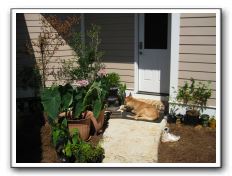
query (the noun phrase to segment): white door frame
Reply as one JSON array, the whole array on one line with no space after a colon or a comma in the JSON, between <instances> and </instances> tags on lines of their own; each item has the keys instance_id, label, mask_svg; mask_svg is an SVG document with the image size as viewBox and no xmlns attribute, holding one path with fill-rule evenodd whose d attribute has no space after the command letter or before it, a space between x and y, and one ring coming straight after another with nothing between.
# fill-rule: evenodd
<instances>
[{"instance_id":1,"label":"white door frame","mask_svg":"<svg viewBox=\"0 0 232 176\"><path fill-rule=\"evenodd\" d=\"M176 89L178 86L178 77L179 57L179 41L180 21L180 14L176 13L172 13L171 16L171 34L170 58L170 78L169 95L172 96L174 92L171 90L173 90L172 86L173 87ZM138 21L139 17L139 14L135 14L134 17L134 94L138 93L139 89L139 77L138 73L139 65L138 67L139 56L138 52L139 38L139 25Z\"/></svg>"}]
</instances>

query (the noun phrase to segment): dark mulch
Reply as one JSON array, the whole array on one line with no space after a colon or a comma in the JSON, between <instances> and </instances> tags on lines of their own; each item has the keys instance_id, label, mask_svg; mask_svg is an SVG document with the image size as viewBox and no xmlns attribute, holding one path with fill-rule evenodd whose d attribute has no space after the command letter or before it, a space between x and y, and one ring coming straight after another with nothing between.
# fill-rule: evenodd
<instances>
[{"instance_id":1,"label":"dark mulch","mask_svg":"<svg viewBox=\"0 0 232 176\"><path fill-rule=\"evenodd\" d=\"M191 126L183 125L169 124L170 132L171 133L177 135L181 137L179 141L178 142L170 143L163 143L161 142L159 146L158 157L158 162L161 163L215 163L216 161L216 130L211 128L204 128L200 126L195 127Z\"/></svg>"}]
</instances>

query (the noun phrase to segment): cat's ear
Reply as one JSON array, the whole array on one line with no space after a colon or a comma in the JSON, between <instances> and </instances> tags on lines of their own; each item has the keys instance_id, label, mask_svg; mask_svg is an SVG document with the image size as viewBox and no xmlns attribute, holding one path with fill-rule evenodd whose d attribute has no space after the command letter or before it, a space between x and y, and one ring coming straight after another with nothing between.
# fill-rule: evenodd
<instances>
[{"instance_id":1,"label":"cat's ear","mask_svg":"<svg viewBox=\"0 0 232 176\"><path fill-rule=\"evenodd\" d=\"M132 97L132 95L130 91L129 97Z\"/></svg>"}]
</instances>

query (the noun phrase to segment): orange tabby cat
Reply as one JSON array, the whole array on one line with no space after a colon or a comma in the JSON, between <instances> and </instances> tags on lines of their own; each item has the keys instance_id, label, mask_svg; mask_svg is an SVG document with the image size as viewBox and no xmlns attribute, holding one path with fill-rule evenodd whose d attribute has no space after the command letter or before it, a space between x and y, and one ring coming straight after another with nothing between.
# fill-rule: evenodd
<instances>
[{"instance_id":1,"label":"orange tabby cat","mask_svg":"<svg viewBox=\"0 0 232 176\"><path fill-rule=\"evenodd\" d=\"M159 118L159 114L158 110L153 107L152 105L138 100L132 97L131 94L125 98L125 106L134 109L131 111L137 115L133 116L133 118L137 119L150 120L154 120L158 118Z\"/></svg>"}]
</instances>

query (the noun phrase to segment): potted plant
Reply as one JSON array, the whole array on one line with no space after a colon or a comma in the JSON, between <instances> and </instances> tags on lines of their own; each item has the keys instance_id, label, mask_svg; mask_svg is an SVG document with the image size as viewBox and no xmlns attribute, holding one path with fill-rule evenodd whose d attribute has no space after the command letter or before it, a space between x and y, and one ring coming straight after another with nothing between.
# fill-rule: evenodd
<instances>
[{"instance_id":1,"label":"potted plant","mask_svg":"<svg viewBox=\"0 0 232 176\"><path fill-rule=\"evenodd\" d=\"M209 125L209 115L207 114L203 114L200 116L200 120L203 127L208 127Z\"/></svg>"},{"instance_id":2,"label":"potted plant","mask_svg":"<svg viewBox=\"0 0 232 176\"><path fill-rule=\"evenodd\" d=\"M73 48L76 52L78 57L77 62L78 67L66 67L66 70L69 75L63 75L71 77L72 81L64 86L60 85L58 86L54 85L49 88L44 88L41 98L45 113L53 129L52 136L53 142L56 147L63 146L62 153L66 156L68 156L70 161L74 161L72 157L77 158L75 155L81 151L82 148L85 152L86 143L83 143L83 140L88 140L89 136L91 121L93 124L97 133L102 128L104 121L104 112L107 89L102 79L98 74L104 67L100 60L102 53L98 51L98 46L100 43L98 36L98 27L94 26L87 33L90 39L88 43L83 43L79 34L80 33L76 33L71 42ZM76 143L76 135L80 136L80 142ZM70 156L70 150L76 154ZM72 151L75 147L79 151ZM94 148L90 146L89 150L93 150ZM78 134L73 131L77 130ZM91 156L96 154L92 153ZM62 142L62 145L58 144Z\"/></svg>"},{"instance_id":3,"label":"potted plant","mask_svg":"<svg viewBox=\"0 0 232 176\"><path fill-rule=\"evenodd\" d=\"M126 88L126 84L122 84L120 78L119 74L114 72L106 74L103 80L106 88L108 89L106 97L108 106L121 106L119 105L124 104L125 92Z\"/></svg>"},{"instance_id":4,"label":"potted plant","mask_svg":"<svg viewBox=\"0 0 232 176\"><path fill-rule=\"evenodd\" d=\"M71 79L70 81L75 88L73 89L71 94L73 95L70 101L71 104L68 109L62 109L65 111L61 111L60 116L65 116L68 120L68 125L70 129L75 128L79 128L79 134L82 135L82 130L88 131L90 124L92 120L97 131L101 128L104 121L104 112L105 98L107 91L107 86L104 86L102 79L104 74L102 71L104 70L104 64L101 63L102 52L98 50L100 42L99 35L100 27L92 24L91 30L87 31L88 42L83 43L82 39L82 35L78 32L74 33L74 35L70 41L70 44L78 56L76 61L77 65L64 65L63 69L60 71L60 75L67 77ZM83 138L87 138L86 134ZM62 87L60 87L61 92L62 91Z\"/></svg>"},{"instance_id":5,"label":"potted plant","mask_svg":"<svg viewBox=\"0 0 232 176\"><path fill-rule=\"evenodd\" d=\"M184 119L184 123L192 125L196 125L200 122L199 121L200 112L204 112L203 111L206 105L207 101L210 97L212 93L212 89L210 87L210 82L207 83L209 84L205 84L201 82L199 82L197 86L193 78L190 79L191 83L185 82L184 86L180 87L178 90L177 96L176 98L183 106L187 107L186 112Z\"/></svg>"},{"instance_id":6,"label":"potted plant","mask_svg":"<svg viewBox=\"0 0 232 176\"><path fill-rule=\"evenodd\" d=\"M72 87L69 83L64 86L53 86L44 90L42 94L42 102L45 111L48 115L50 121L57 121L57 117L66 117L70 131L74 128L78 128L79 130L80 136L83 140L87 140L89 138L90 124L92 120L97 133L102 127L104 122L104 118L105 100L106 91L102 88L101 81L94 81L91 86L87 81L77 81L77 87Z\"/></svg>"},{"instance_id":7,"label":"potted plant","mask_svg":"<svg viewBox=\"0 0 232 176\"><path fill-rule=\"evenodd\" d=\"M78 130L74 130L73 133L73 134L64 145L61 155L64 161L80 163L101 163L104 157L104 150L100 145L94 146L79 139Z\"/></svg>"},{"instance_id":8,"label":"potted plant","mask_svg":"<svg viewBox=\"0 0 232 176\"><path fill-rule=\"evenodd\" d=\"M105 100L106 90L103 89L101 81L94 81L93 83L86 92L86 94L83 90L82 94L79 90L75 97L76 102L74 111L75 117L79 117L81 115L85 117L86 119L90 119L92 122L95 128L96 133L97 132L102 128L104 121L105 104Z\"/></svg>"},{"instance_id":9,"label":"potted plant","mask_svg":"<svg viewBox=\"0 0 232 176\"><path fill-rule=\"evenodd\" d=\"M212 128L216 128L216 120L215 116L212 116L209 120L209 127Z\"/></svg>"},{"instance_id":10,"label":"potted plant","mask_svg":"<svg viewBox=\"0 0 232 176\"><path fill-rule=\"evenodd\" d=\"M58 155L62 163L63 162L80 162L84 163L93 162L97 163L98 162L102 162L102 161L104 157L104 150L100 145L94 146L90 144L83 141L80 137L79 132L77 128L73 129L71 133L69 129L68 131L68 126L67 119L63 118L60 123L58 123L52 126L52 142L56 149Z\"/></svg>"}]
</instances>

